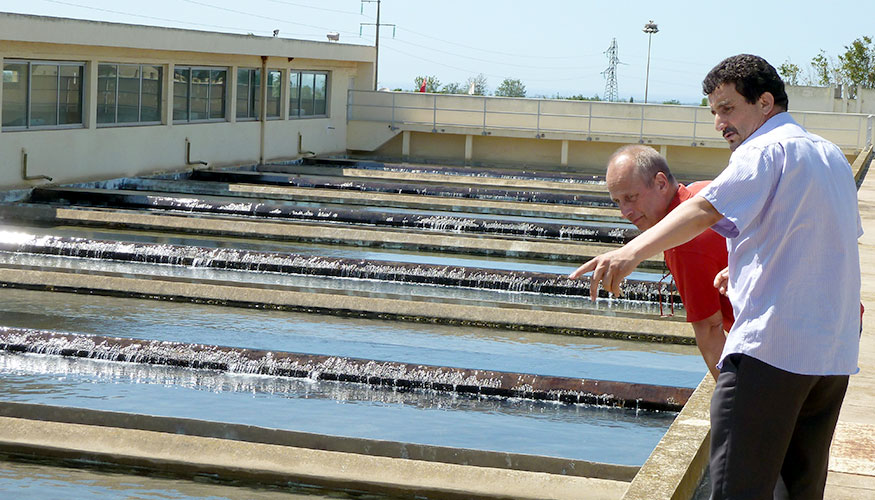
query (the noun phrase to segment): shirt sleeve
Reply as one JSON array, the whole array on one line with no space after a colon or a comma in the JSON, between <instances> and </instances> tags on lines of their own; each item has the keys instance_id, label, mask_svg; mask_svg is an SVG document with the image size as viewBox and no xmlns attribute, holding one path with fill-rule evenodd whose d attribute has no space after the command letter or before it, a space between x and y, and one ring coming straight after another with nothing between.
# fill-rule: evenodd
<instances>
[{"instance_id":1,"label":"shirt sleeve","mask_svg":"<svg viewBox=\"0 0 875 500\"><path fill-rule=\"evenodd\" d=\"M775 144L765 148L743 147L733 153L728 166L713 182L699 192L724 218L712 228L724 237L735 237L757 219L765 207L772 199L783 166L784 154L780 144Z\"/></svg>"}]
</instances>

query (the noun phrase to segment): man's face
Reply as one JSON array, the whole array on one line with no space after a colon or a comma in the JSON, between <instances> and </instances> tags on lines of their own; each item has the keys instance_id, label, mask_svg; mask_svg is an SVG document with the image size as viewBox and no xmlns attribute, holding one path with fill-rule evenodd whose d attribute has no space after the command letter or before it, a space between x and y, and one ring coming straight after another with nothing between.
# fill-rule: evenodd
<instances>
[{"instance_id":1,"label":"man's face","mask_svg":"<svg viewBox=\"0 0 875 500\"><path fill-rule=\"evenodd\" d=\"M662 172L656 174L650 187L639 174L632 157L628 155L622 155L614 160L609 166L606 175L606 182L611 198L620 208L622 216L631 222L642 231L648 229L665 217L670 201L668 194L670 187L668 180Z\"/></svg>"},{"instance_id":2,"label":"man's face","mask_svg":"<svg viewBox=\"0 0 875 500\"><path fill-rule=\"evenodd\" d=\"M737 92L735 83L725 83L718 86L708 97L712 114L715 120L715 127L729 144L730 150L733 151L750 136L768 119L771 108L762 97L752 104L747 102L743 96Z\"/></svg>"}]
</instances>

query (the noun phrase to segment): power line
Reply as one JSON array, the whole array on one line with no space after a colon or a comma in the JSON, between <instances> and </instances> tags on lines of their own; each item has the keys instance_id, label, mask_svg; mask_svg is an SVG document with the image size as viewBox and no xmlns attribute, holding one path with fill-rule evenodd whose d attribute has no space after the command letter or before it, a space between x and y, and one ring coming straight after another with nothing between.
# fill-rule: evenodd
<instances>
[{"instance_id":1,"label":"power line","mask_svg":"<svg viewBox=\"0 0 875 500\"><path fill-rule=\"evenodd\" d=\"M493 73L487 73L479 70L475 70L467 68L463 68L442 62L436 61L406 52L390 45L386 45L385 48L398 53L408 56L417 60L460 71L470 74L484 74L484 76L499 78L504 78L508 75L501 75ZM544 82L551 81L570 81L577 80L590 75L581 75L577 75L568 77L557 77L537 79L526 78L526 81Z\"/></svg>"},{"instance_id":2,"label":"power line","mask_svg":"<svg viewBox=\"0 0 875 500\"><path fill-rule=\"evenodd\" d=\"M288 21L274 17L260 15L250 12L232 9L213 5L206 3L193 0L181 0L184 2L205 7L248 16L287 24L306 27L323 31L339 31L328 28L302 23ZM350 32L343 32L349 34L355 34Z\"/></svg>"},{"instance_id":3,"label":"power line","mask_svg":"<svg viewBox=\"0 0 875 500\"><path fill-rule=\"evenodd\" d=\"M597 54L586 54L574 56L556 56L534 55L530 55L491 50L455 42L424 34L417 31L399 27L398 30L447 44L456 46L471 50L476 50L482 52L507 56L517 58L555 59L556 60L578 60L582 57L592 56Z\"/></svg>"},{"instance_id":4,"label":"power line","mask_svg":"<svg viewBox=\"0 0 875 500\"><path fill-rule=\"evenodd\" d=\"M103 12L122 15L139 18L189 25L232 30L239 31L253 32L258 30L247 30L236 27L225 26L184 21L174 19L151 16L95 7L57 0L43 0L50 3Z\"/></svg>"},{"instance_id":5,"label":"power line","mask_svg":"<svg viewBox=\"0 0 875 500\"><path fill-rule=\"evenodd\" d=\"M351 11L347 11L322 7L317 7L309 5L283 0L264 0L266 1L286 5L305 8L322 11L361 16L362 14L357 12Z\"/></svg>"},{"instance_id":6,"label":"power line","mask_svg":"<svg viewBox=\"0 0 875 500\"><path fill-rule=\"evenodd\" d=\"M456 58L467 59L474 61L495 64L500 64L503 66L515 67L524 69L545 70L560 70L567 69L568 65L560 66L547 67L501 62L497 62L491 59L485 59L463 55L435 48L396 38L394 42L397 42L432 51L452 56Z\"/></svg>"}]
</instances>

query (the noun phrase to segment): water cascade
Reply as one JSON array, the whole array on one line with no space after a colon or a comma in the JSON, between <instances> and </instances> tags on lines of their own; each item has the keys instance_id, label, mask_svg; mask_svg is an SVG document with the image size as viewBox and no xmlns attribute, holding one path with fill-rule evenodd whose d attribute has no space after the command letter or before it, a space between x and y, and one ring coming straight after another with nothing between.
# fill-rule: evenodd
<instances>
[{"instance_id":1,"label":"water cascade","mask_svg":"<svg viewBox=\"0 0 875 500\"><path fill-rule=\"evenodd\" d=\"M267 457L250 446L266 444L283 459L267 473L256 464L250 476L408 495L420 494L391 484L402 477L421 478L422 466L439 472L441 486L465 473L480 478L487 469L552 481L580 480L569 492L604 487L620 496L679 410L697 397L693 388L706 373L682 317L664 318L661 305L679 302L674 288L651 270L663 267L657 259L643 263L641 273L623 283L623 297L589 302L588 280L570 281L563 270L638 235L612 206L599 176L491 168L397 164L316 158L297 163L215 169L33 189L28 195L0 204L0 236L0 367L11 396L0 407L0 448L111 463L120 456L141 455L130 464L169 470L184 462L191 470L235 477L241 456ZM311 443L240 440L242 430L263 435L314 433ZM315 471L304 469L326 450L336 453ZM214 439L228 452L228 467L221 468ZM71 441L70 424L91 437ZM373 451L387 443L397 451L383 457ZM386 471L386 479L375 485L373 471ZM360 440L355 449L343 448L348 440ZM141 432L151 432L144 447ZM358 390L384 396L360 396Z\"/></svg>"},{"instance_id":2,"label":"water cascade","mask_svg":"<svg viewBox=\"0 0 875 500\"><path fill-rule=\"evenodd\" d=\"M241 250L230 248L210 248L178 245L123 242L72 237L38 236L20 232L0 231L0 252L48 255L128 262L301 275L324 276L449 286L571 296L589 297L588 280L571 280L562 275L532 272L477 269L468 267L350 259ZM622 286L624 296L629 300L679 302L666 283L644 280L627 279ZM607 293L600 289L600 296L607 297Z\"/></svg>"},{"instance_id":3,"label":"water cascade","mask_svg":"<svg viewBox=\"0 0 875 500\"><path fill-rule=\"evenodd\" d=\"M621 407L640 409L678 411L690 396L692 389L641 384L448 367L297 353L226 347L210 345L74 334L0 327L0 350L105 360L224 371L236 373L350 382L410 389L427 389L440 391Z\"/></svg>"}]
</instances>

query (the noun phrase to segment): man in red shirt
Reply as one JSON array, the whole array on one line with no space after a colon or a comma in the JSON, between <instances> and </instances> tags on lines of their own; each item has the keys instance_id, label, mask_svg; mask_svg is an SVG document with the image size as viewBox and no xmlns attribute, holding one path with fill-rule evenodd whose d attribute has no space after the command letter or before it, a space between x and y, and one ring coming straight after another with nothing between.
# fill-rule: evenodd
<instances>
[{"instance_id":1,"label":"man in red shirt","mask_svg":"<svg viewBox=\"0 0 875 500\"><path fill-rule=\"evenodd\" d=\"M721 294L715 286L715 276L727 266L728 255L725 238L709 229L691 241L664 252L666 263L673 276L685 308L687 320L693 327L698 347L714 379L720 374L716 367L721 355L725 341L724 331L729 331L734 321L732 306L726 296ZM622 216L644 231L654 225L680 204L706 186L708 182L696 182L687 187L675 180L664 158L650 146L632 145L620 148L609 159L606 177L606 183L612 199L619 206Z\"/></svg>"}]
</instances>

